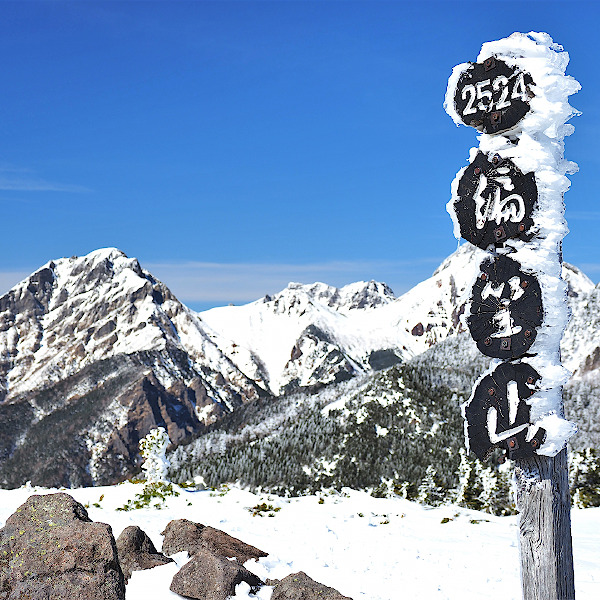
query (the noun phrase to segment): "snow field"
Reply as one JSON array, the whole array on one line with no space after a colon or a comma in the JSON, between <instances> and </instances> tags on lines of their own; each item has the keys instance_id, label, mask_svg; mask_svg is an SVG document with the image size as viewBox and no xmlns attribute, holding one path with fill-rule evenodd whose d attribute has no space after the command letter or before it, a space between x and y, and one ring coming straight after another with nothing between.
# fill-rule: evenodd
<instances>
[{"instance_id":1,"label":"snow field","mask_svg":"<svg viewBox=\"0 0 600 600\"><path fill-rule=\"evenodd\" d=\"M519 572L517 517L498 517L454 506L430 508L398 498L374 498L364 492L345 489L343 494L332 493L292 498L256 494L234 487L213 491L191 491L179 488L180 497L169 497L164 509L144 509L126 512L115 511L142 489L142 484L125 483L117 486L63 490L82 503L91 505L88 510L91 520L109 523L116 538L129 525L138 525L149 535L159 550L162 543L161 532L170 520L184 518L218 528L269 553L268 557L245 565L262 578L282 578L291 573L303 570L314 579L335 588L355 600L444 599L479 600L483 598L513 600L521 599ZM577 600L592 600L600 596L600 508L572 511ZM174 556L176 563L134 573L127 586L127 600L164 600L180 597L168 591L173 574L188 560L184 552ZM0 526L32 494L53 493L59 491L39 488L21 488L14 490L0 490ZM239 584L234 600L270 600L272 588L266 585L258 595L249 595L247 585ZM264 502L280 511L254 516L248 509Z\"/></svg>"}]
</instances>

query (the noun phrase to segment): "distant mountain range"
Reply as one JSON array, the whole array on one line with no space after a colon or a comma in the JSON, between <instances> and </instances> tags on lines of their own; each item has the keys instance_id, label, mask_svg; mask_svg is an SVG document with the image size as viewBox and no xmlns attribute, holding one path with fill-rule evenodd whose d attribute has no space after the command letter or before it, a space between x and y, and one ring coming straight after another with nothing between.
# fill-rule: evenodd
<instances>
[{"instance_id":1,"label":"distant mountain range","mask_svg":"<svg viewBox=\"0 0 600 600\"><path fill-rule=\"evenodd\" d=\"M465 244L441 264L433 276L397 299L386 284L370 281L337 288L320 283L305 285L293 283L279 293L243 306L229 306L196 313L179 302L166 286L117 249L101 249L86 256L52 260L0 298L0 486L18 486L28 480L38 484L71 486L112 483L133 474L140 463L137 446L139 439L157 425L165 426L174 445L197 436L226 421L242 407L259 406L298 391L312 392L348 379L370 377L376 372L413 359L441 341L465 331L464 308L483 253ZM600 371L600 288L574 267L565 264L564 276L569 285L569 301L573 316L563 342L563 362L574 372L573 387L596 385Z\"/></svg>"}]
</instances>

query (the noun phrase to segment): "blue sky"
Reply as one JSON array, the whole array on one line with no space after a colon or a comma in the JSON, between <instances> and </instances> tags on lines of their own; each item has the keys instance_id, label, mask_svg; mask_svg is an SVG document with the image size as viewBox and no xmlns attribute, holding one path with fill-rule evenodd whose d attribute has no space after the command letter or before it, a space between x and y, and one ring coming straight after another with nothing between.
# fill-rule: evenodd
<instances>
[{"instance_id":1,"label":"blue sky","mask_svg":"<svg viewBox=\"0 0 600 600\"><path fill-rule=\"evenodd\" d=\"M571 54L568 72L581 82L583 88L570 102L584 114L572 121L577 132L566 140L566 156L581 166L565 199L571 232L564 241L564 259L581 267L596 283L600 278L600 208L597 197L600 157L598 150L600 82L597 47L600 2L546 1L485 3L422 1L224 1L216 2L49 2L0 2L0 202L3 226L0 238L0 293L49 260L88 252L113 245L136 257L193 309L249 300L280 290L289 281L323 281L337 286L364 278L385 281L399 294L425 278L457 247L445 208L454 174L466 163L469 149L477 143L475 131L454 125L441 106L453 65L475 59L483 42L504 37L515 31L546 31Z\"/></svg>"}]
</instances>

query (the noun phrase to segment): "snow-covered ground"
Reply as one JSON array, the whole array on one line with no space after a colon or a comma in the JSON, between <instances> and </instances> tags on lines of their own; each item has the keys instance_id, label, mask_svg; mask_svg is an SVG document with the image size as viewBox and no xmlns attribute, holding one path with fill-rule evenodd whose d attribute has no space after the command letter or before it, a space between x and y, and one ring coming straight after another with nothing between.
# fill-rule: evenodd
<instances>
[{"instance_id":1,"label":"snow-covered ground","mask_svg":"<svg viewBox=\"0 0 600 600\"><path fill-rule=\"evenodd\" d=\"M145 530L159 549L162 543L161 532L171 519L185 518L218 528L269 553L257 563L251 560L246 566L262 578L279 578L301 570L316 580L337 589L354 600L443 599L479 600L490 599L518 600L520 596L517 518L493 516L453 506L430 508L397 498L374 498L363 492L348 490L344 493L290 498L254 494L235 487L214 491L190 491L178 488L181 496L169 498L163 510L146 509L123 512L115 510L142 489L140 484L125 483L117 486L65 490L81 503L90 505L88 511L92 520L110 523L116 538L126 526L136 524ZM600 597L600 509L572 510L577 600L591 600ZM127 600L160 600L179 597L168 590L178 565L165 565L154 569L135 572L127 586ZM0 526L33 493L50 493L58 491L38 488L0 490ZM255 596L248 595L246 584L239 584L235 599L270 600L272 587L265 587ZM248 509L264 502L281 510L255 517ZM184 552L174 556L180 566L185 561Z\"/></svg>"}]
</instances>

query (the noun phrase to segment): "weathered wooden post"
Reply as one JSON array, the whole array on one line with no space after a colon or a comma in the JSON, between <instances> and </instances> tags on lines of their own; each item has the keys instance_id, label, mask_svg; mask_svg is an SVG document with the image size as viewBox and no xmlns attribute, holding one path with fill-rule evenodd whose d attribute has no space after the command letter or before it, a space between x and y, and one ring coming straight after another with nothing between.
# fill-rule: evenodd
<instances>
[{"instance_id":1,"label":"weathered wooden post","mask_svg":"<svg viewBox=\"0 0 600 600\"><path fill-rule=\"evenodd\" d=\"M505 449L507 457L515 461L517 507L520 513L520 541L522 588L524 600L571 600L575 599L573 568L566 444L577 428L563 417L562 387L570 375L560 364L560 341L568 319L565 282L561 278L562 240L567 231L562 198L570 183L565 174L575 172L577 166L563 159L564 137L574 130L566 121L576 113L567 98L581 87L573 78L564 75L569 56L544 33L514 34L507 38L484 44L476 63L467 63L456 66L449 80L445 108L456 123L474 127L480 132L478 149L472 149L470 163L454 179L448 210L454 221L455 234L487 252L472 290L467 326L481 353L492 358L489 370L480 377L464 410L467 447L483 460L496 448Z\"/></svg>"}]
</instances>

